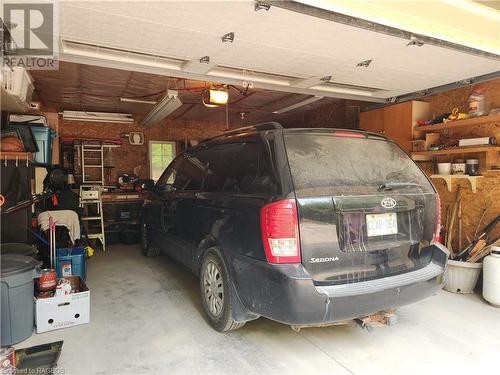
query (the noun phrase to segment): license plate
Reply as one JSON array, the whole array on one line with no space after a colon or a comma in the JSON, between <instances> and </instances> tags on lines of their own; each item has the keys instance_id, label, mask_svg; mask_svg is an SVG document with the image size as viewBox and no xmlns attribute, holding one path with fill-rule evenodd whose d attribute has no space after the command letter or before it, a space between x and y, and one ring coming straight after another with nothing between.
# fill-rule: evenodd
<instances>
[{"instance_id":1,"label":"license plate","mask_svg":"<svg viewBox=\"0 0 500 375\"><path fill-rule=\"evenodd\" d=\"M368 237L388 235L394 234L398 233L397 222L397 213L383 213L381 214L370 214L366 215L367 231Z\"/></svg>"}]
</instances>

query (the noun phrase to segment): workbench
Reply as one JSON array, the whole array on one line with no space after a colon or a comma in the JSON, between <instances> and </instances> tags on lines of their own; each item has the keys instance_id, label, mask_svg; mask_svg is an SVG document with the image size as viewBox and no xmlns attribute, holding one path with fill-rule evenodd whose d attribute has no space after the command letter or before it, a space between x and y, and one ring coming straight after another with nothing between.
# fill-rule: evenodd
<instances>
[{"instance_id":1,"label":"workbench","mask_svg":"<svg viewBox=\"0 0 500 375\"><path fill-rule=\"evenodd\" d=\"M120 234L124 230L140 230L140 210L145 200L148 196L148 192L124 191L114 191L112 192L104 192L102 196L104 223L106 240L108 244L118 243Z\"/></svg>"}]
</instances>

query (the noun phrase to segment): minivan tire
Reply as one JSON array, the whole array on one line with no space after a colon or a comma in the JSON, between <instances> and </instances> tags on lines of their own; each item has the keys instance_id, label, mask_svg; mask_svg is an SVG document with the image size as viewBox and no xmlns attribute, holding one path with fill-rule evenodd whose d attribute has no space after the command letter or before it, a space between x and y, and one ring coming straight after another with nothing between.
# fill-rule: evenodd
<instances>
[{"instance_id":1,"label":"minivan tire","mask_svg":"<svg viewBox=\"0 0 500 375\"><path fill-rule=\"evenodd\" d=\"M158 246L153 245L149 239L148 228L147 224L143 222L142 224L141 222L141 251L144 256L151 257L157 256L160 254L160 250Z\"/></svg>"},{"instance_id":2,"label":"minivan tire","mask_svg":"<svg viewBox=\"0 0 500 375\"><path fill-rule=\"evenodd\" d=\"M232 291L230 285L230 278L224 261L218 249L214 248L210 248L204 254L200 270L200 291L203 307L210 323L213 328L220 332L225 332L243 327L246 322L235 322L232 316Z\"/></svg>"}]
</instances>

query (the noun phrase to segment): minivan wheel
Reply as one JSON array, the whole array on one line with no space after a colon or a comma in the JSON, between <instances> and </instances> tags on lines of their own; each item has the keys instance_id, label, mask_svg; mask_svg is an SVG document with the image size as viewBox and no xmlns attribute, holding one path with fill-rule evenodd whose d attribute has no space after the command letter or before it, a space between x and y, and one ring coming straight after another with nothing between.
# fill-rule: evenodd
<instances>
[{"instance_id":1,"label":"minivan wheel","mask_svg":"<svg viewBox=\"0 0 500 375\"><path fill-rule=\"evenodd\" d=\"M224 332L240 328L245 325L245 322L235 322L232 317L232 311L231 292L228 273L222 258L216 249L209 249L206 253L203 259L200 272L200 288L203 306L210 323L217 331Z\"/></svg>"},{"instance_id":2,"label":"minivan wheel","mask_svg":"<svg viewBox=\"0 0 500 375\"><path fill-rule=\"evenodd\" d=\"M146 223L141 223L141 250L142 254L149 257L158 256L160 253L160 249L152 244L149 239L148 227Z\"/></svg>"}]
</instances>

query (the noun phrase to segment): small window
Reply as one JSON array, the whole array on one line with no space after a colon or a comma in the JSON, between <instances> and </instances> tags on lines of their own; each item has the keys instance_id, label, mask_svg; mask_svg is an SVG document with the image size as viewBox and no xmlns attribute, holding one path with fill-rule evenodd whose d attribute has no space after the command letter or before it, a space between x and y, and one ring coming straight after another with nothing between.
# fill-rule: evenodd
<instances>
[{"instance_id":1,"label":"small window","mask_svg":"<svg viewBox=\"0 0 500 375\"><path fill-rule=\"evenodd\" d=\"M176 155L175 142L155 141L149 141L150 177L156 182L160 177L164 171L167 166L172 162Z\"/></svg>"}]
</instances>

